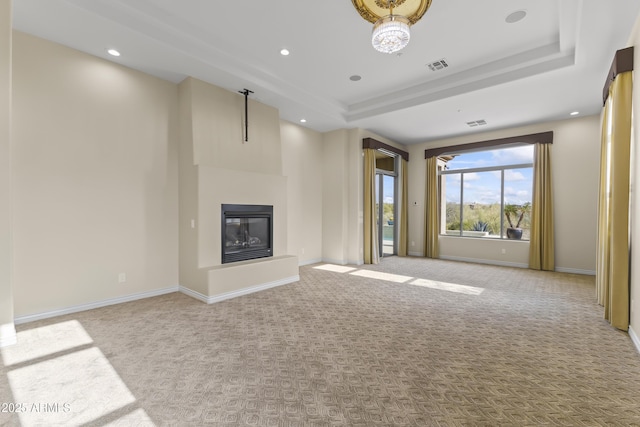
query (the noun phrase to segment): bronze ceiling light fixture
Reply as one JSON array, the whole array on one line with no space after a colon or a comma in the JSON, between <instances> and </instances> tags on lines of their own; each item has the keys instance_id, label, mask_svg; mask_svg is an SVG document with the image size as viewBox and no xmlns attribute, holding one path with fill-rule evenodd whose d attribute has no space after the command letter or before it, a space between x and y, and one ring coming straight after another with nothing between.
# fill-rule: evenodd
<instances>
[{"instance_id":1,"label":"bronze ceiling light fixture","mask_svg":"<svg viewBox=\"0 0 640 427\"><path fill-rule=\"evenodd\" d=\"M366 20L374 24L372 35L372 44L375 49L384 53L394 53L402 49L409 43L410 37L410 26L416 23L424 15L431 4L432 0L352 0L353 5L361 16Z\"/></svg>"}]
</instances>

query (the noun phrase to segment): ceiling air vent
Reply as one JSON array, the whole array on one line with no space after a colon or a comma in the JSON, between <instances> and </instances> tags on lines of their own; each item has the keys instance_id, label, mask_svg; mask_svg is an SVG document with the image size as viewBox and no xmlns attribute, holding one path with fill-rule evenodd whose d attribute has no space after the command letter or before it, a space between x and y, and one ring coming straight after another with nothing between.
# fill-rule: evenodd
<instances>
[{"instance_id":1,"label":"ceiling air vent","mask_svg":"<svg viewBox=\"0 0 640 427\"><path fill-rule=\"evenodd\" d=\"M470 127L482 126L487 124L486 120L477 120L475 121L467 122L466 124Z\"/></svg>"},{"instance_id":2,"label":"ceiling air vent","mask_svg":"<svg viewBox=\"0 0 640 427\"><path fill-rule=\"evenodd\" d=\"M442 59L428 64L429 69L432 71L436 71L441 70L448 67L449 66L445 59L444 58Z\"/></svg>"}]
</instances>

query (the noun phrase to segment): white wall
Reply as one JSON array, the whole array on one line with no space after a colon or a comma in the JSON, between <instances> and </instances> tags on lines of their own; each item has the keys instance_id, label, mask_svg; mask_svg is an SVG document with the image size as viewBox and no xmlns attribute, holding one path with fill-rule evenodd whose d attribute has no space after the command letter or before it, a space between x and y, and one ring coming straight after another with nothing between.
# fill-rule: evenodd
<instances>
[{"instance_id":1,"label":"white wall","mask_svg":"<svg viewBox=\"0 0 640 427\"><path fill-rule=\"evenodd\" d=\"M11 231L11 212L12 208L11 189L11 64L11 40L12 36L11 25L11 0L0 0L0 152L0 212L0 346L12 344L15 340L15 331L13 319L13 305L11 248L12 244Z\"/></svg>"},{"instance_id":2,"label":"white wall","mask_svg":"<svg viewBox=\"0 0 640 427\"><path fill-rule=\"evenodd\" d=\"M317 262L322 259L322 238L323 174L322 161L323 155L322 134L304 127L285 121L280 122L282 145L282 159L283 175L287 177L288 221L288 252L297 256L301 265Z\"/></svg>"},{"instance_id":3,"label":"white wall","mask_svg":"<svg viewBox=\"0 0 640 427\"><path fill-rule=\"evenodd\" d=\"M633 110L637 112L633 115L632 131L631 188L630 196L631 210L630 214L631 228L631 285L630 296L631 300L630 309L630 333L636 341L636 345L640 351L640 342L638 338L640 331L640 251L637 246L640 242L640 196L637 189L640 182L640 114L637 114L640 110L640 81L638 69L640 68L640 17L638 17L633 31L630 36L628 46L634 46L634 61Z\"/></svg>"},{"instance_id":4,"label":"white wall","mask_svg":"<svg viewBox=\"0 0 640 427\"><path fill-rule=\"evenodd\" d=\"M411 159L409 171L409 252L414 255L423 255L424 235L425 149L549 131L554 131L554 141L552 149L552 166L554 198L556 270L587 274L595 274L597 206L600 146L600 121L598 115L539 124L430 142L409 146ZM441 257L520 266L528 266L528 246L526 242L487 242L483 240L451 237L441 237Z\"/></svg>"},{"instance_id":5,"label":"white wall","mask_svg":"<svg viewBox=\"0 0 640 427\"><path fill-rule=\"evenodd\" d=\"M176 85L95 57L19 32L14 32L13 92L13 140L15 148L13 156L14 212L14 304L16 316L30 315L115 298L178 286L178 216L177 89ZM126 273L126 282L119 283L120 273Z\"/></svg>"}]
</instances>

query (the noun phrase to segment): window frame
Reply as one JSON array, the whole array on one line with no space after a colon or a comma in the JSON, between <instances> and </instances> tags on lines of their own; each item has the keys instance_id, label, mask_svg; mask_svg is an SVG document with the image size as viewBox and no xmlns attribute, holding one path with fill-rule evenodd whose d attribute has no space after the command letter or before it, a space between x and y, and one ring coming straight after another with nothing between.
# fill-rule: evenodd
<instances>
[{"instance_id":1,"label":"window frame","mask_svg":"<svg viewBox=\"0 0 640 427\"><path fill-rule=\"evenodd\" d=\"M445 167L438 167L438 198L440 205L440 212L445 212L446 200L443 200L442 187L442 176L460 174L460 226L459 235L451 234L447 234L446 225L446 213L440 216L439 235L449 237L472 237L464 235L463 225L464 217L464 174L468 173L489 172L493 172L500 171L500 227L499 240L511 240L505 237L504 217L505 199L504 191L505 187L505 170L520 169L530 168L533 172L534 164L533 158L531 163L523 163L470 168L452 169L450 170ZM468 150L461 152L456 152L442 153L441 157L460 156L474 152L487 152L491 151L524 146L529 145L526 143L518 144L500 145L473 150ZM496 237L472 236L475 238L497 240ZM531 184L533 192L533 178L532 176Z\"/></svg>"}]
</instances>

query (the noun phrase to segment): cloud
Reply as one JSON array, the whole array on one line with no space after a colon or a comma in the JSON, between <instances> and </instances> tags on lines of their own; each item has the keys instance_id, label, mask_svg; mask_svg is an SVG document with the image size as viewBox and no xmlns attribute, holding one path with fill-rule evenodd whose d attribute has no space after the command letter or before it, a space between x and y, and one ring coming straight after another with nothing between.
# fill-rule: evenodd
<instances>
[{"instance_id":1,"label":"cloud","mask_svg":"<svg viewBox=\"0 0 640 427\"><path fill-rule=\"evenodd\" d=\"M530 190L521 189L517 189L513 187L505 187L504 192L505 199L505 203L509 203L522 204L526 202L531 202L532 199Z\"/></svg>"},{"instance_id":2,"label":"cloud","mask_svg":"<svg viewBox=\"0 0 640 427\"><path fill-rule=\"evenodd\" d=\"M527 164L533 162L533 145L524 145L515 147L501 148L484 151L469 152L457 155L454 159L449 162L450 169L465 169L518 164Z\"/></svg>"},{"instance_id":3,"label":"cloud","mask_svg":"<svg viewBox=\"0 0 640 427\"><path fill-rule=\"evenodd\" d=\"M505 169L504 172L505 173L504 177L505 181L522 181L526 180L525 176L520 172L515 170L509 169Z\"/></svg>"},{"instance_id":4,"label":"cloud","mask_svg":"<svg viewBox=\"0 0 640 427\"><path fill-rule=\"evenodd\" d=\"M533 145L529 144L530 145L493 150L492 155L493 159L499 164L505 165L510 164L533 163Z\"/></svg>"}]
</instances>

